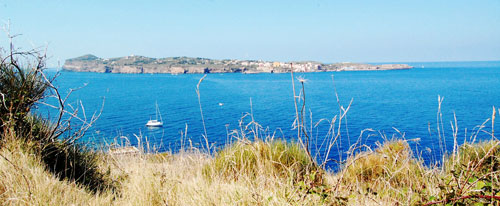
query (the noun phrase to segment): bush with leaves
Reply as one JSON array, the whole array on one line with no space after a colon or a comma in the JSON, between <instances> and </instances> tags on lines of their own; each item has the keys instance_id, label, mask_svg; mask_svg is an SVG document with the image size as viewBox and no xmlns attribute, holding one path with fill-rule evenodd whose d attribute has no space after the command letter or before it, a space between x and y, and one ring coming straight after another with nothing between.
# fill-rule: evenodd
<instances>
[{"instance_id":1,"label":"bush with leaves","mask_svg":"<svg viewBox=\"0 0 500 206\"><path fill-rule=\"evenodd\" d=\"M429 197L430 202L426 205L442 204L463 205L500 205L500 142L497 140L482 142L475 144L465 144L461 146L457 152L445 161L444 169L444 173L440 180L438 187L440 191L439 195Z\"/></svg>"},{"instance_id":2,"label":"bush with leaves","mask_svg":"<svg viewBox=\"0 0 500 206\"><path fill-rule=\"evenodd\" d=\"M57 75L51 78L47 77L44 70L45 66L46 55L40 51L34 50L25 52L16 50L12 42L13 36L9 36L11 42L8 52L1 52L6 50L0 48L0 147L13 138L20 140L30 147L27 151L33 153L45 164L46 168L62 180L67 179L80 184L92 191L97 191L112 187L110 178L97 167L98 154L88 149L77 141L91 125L95 120L94 115L90 122L82 122L84 126L72 131L71 118L78 118L77 111L69 112L64 109L66 98L61 97L57 88L52 84ZM49 105L58 110L58 119L52 122L31 111L35 106L50 96L57 98L58 106ZM62 120L65 114L70 118Z\"/></svg>"}]
</instances>

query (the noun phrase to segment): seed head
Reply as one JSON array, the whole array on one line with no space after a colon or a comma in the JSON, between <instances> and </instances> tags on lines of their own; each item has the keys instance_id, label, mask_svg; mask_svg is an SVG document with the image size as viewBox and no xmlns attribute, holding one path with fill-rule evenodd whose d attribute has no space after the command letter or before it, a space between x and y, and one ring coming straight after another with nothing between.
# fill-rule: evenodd
<instances>
[{"instance_id":1,"label":"seed head","mask_svg":"<svg viewBox=\"0 0 500 206\"><path fill-rule=\"evenodd\" d=\"M307 79L303 78L305 77L300 76L296 78L298 79L297 80L301 83L303 83L307 82Z\"/></svg>"}]
</instances>

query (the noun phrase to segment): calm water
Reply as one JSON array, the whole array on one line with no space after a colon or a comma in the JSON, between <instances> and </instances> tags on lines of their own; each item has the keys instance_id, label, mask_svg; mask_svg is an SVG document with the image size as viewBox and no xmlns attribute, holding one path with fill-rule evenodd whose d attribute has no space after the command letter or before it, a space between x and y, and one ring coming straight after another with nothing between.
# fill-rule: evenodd
<instances>
[{"instance_id":1,"label":"calm water","mask_svg":"<svg viewBox=\"0 0 500 206\"><path fill-rule=\"evenodd\" d=\"M418 143L412 143L413 147L421 151L432 150L421 153L428 161L432 161L439 153L436 129L436 114L438 107L438 94L445 97L442 105L443 119L448 149L452 148L453 140L450 125L454 112L458 121L458 141L463 142L466 128L468 137L473 128L492 116L492 106L500 107L500 62L443 62L439 63L409 63L417 68L411 70L311 73L295 74L306 79L306 103L309 120L311 112L314 124L322 118L330 119L339 113L332 80L333 74L341 103L345 107L353 100L347 119L348 133L344 133L341 148L346 148L357 139L362 129L371 128L376 131L363 135L363 142L370 145L383 140L382 133L389 137L393 135L401 136L394 128L402 132L407 139L420 138ZM100 109L105 96L105 102L101 117L89 131L83 141L102 143L122 140L121 136L128 137L132 144L137 144L135 134L145 137L161 151L176 151L180 145L181 131L188 127L187 135L196 146L200 142L203 130L196 91L196 85L203 75L137 74L107 74L62 72L55 83L64 91L87 84L87 86L73 93L69 102L74 105L81 100L88 116ZM209 74L200 86L201 98L209 141L219 146L225 143L227 136L227 130L237 129L240 118L253 109L254 118L259 124L269 128L271 132L278 131L276 135L287 139L297 134L291 129L295 113L290 74ZM155 115L155 101L158 103L164 123L163 128L150 130L144 124ZM314 129L315 140L321 141L328 129L328 124L324 122ZM480 138L488 138L486 133L480 133ZM334 151L333 158L338 157L338 153ZM491 122L485 130L491 130ZM428 129L430 123L431 136ZM500 129L498 122L495 126Z\"/></svg>"}]
</instances>

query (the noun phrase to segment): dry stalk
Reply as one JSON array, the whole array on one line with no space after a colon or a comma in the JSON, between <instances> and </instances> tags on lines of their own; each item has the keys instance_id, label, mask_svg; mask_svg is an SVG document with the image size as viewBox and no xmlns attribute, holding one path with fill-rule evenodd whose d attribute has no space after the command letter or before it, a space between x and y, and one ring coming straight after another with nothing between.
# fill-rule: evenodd
<instances>
[{"instance_id":1,"label":"dry stalk","mask_svg":"<svg viewBox=\"0 0 500 206\"><path fill-rule=\"evenodd\" d=\"M207 132L205 123L204 118L201 101L200 93L199 89L200 85L204 79L207 75L205 74L199 81L197 85L196 90L197 95L199 104L200 112L201 115L204 132L204 135L202 135L205 141L206 145L207 152L210 153L210 147L209 145Z\"/></svg>"},{"instance_id":2,"label":"dry stalk","mask_svg":"<svg viewBox=\"0 0 500 206\"><path fill-rule=\"evenodd\" d=\"M491 134L492 140L495 139L494 132L494 125L495 121L496 111L495 107L493 105L492 119L491 117L492 121L492 125Z\"/></svg>"},{"instance_id":3,"label":"dry stalk","mask_svg":"<svg viewBox=\"0 0 500 206\"><path fill-rule=\"evenodd\" d=\"M446 143L444 135L444 130L442 121L442 117L441 106L444 99L444 97L441 97L439 94L438 97L438 109L436 117L437 126L437 130L439 139L439 143L441 151L442 159L443 164L445 161L446 147ZM441 168L444 170L444 167Z\"/></svg>"},{"instance_id":4,"label":"dry stalk","mask_svg":"<svg viewBox=\"0 0 500 206\"><path fill-rule=\"evenodd\" d=\"M306 147L301 137L301 131L299 123L299 114L298 109L297 98L300 98L300 96L297 96L296 93L294 80L293 63L290 63L291 71L291 75L293 94L294 104L296 116L294 121L296 125L294 126L297 127L297 137L299 141L299 142L304 149L306 149Z\"/></svg>"}]
</instances>

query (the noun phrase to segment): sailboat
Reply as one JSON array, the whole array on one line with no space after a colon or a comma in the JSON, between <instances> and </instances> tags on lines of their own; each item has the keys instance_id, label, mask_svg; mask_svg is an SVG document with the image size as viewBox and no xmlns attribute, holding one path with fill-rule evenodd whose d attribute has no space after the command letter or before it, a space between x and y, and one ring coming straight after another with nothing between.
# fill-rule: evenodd
<instances>
[{"instance_id":1,"label":"sailboat","mask_svg":"<svg viewBox=\"0 0 500 206\"><path fill-rule=\"evenodd\" d=\"M146 124L147 127L162 127L163 125L163 124L160 111L157 102L156 105L156 119L152 120L151 118ZM158 115L160 116L160 120L158 120Z\"/></svg>"}]
</instances>

